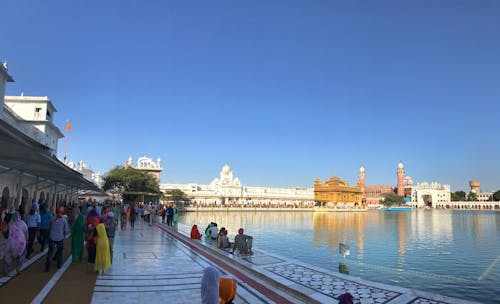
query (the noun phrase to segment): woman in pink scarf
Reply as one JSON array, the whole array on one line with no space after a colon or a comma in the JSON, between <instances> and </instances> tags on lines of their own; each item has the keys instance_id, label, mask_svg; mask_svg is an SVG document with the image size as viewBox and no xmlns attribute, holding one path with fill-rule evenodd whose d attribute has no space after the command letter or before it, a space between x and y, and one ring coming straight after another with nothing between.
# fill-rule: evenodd
<instances>
[{"instance_id":1,"label":"woman in pink scarf","mask_svg":"<svg viewBox=\"0 0 500 304\"><path fill-rule=\"evenodd\" d=\"M19 274L23 259L23 254L26 248L26 243L28 228L24 221L20 220L19 212L15 212L12 216L9 222L4 228L4 230L9 229L8 237L4 253L5 255L5 272L7 275L10 271L10 267L12 258L16 258L16 270Z\"/></svg>"}]
</instances>

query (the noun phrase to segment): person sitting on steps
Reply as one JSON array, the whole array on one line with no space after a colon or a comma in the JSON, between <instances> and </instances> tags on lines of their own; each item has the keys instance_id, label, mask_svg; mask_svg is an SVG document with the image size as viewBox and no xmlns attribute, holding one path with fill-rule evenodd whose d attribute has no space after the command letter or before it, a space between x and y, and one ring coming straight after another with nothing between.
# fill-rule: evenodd
<instances>
[{"instance_id":1,"label":"person sitting on steps","mask_svg":"<svg viewBox=\"0 0 500 304\"><path fill-rule=\"evenodd\" d=\"M244 234L244 230L245 229L241 228L238 230L238 234L235 238L233 254L235 250L238 250L240 254L245 255L252 255L253 253L251 249L252 249L252 243L253 237Z\"/></svg>"},{"instance_id":2,"label":"person sitting on steps","mask_svg":"<svg viewBox=\"0 0 500 304\"><path fill-rule=\"evenodd\" d=\"M223 227L222 227L219 232L216 243L218 248L223 249L230 248L231 245L227 236L228 231Z\"/></svg>"}]
</instances>

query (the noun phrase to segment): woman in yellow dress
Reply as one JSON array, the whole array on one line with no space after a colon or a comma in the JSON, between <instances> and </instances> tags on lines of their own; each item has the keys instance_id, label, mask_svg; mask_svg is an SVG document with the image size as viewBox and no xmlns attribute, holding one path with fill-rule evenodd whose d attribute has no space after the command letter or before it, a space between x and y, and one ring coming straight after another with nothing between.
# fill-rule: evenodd
<instances>
[{"instance_id":1,"label":"woman in yellow dress","mask_svg":"<svg viewBox=\"0 0 500 304\"><path fill-rule=\"evenodd\" d=\"M104 271L111 268L111 262L109 242L106 232L104 223L101 223L96 226L97 234L96 256L95 263L95 271L98 271L101 276Z\"/></svg>"}]
</instances>

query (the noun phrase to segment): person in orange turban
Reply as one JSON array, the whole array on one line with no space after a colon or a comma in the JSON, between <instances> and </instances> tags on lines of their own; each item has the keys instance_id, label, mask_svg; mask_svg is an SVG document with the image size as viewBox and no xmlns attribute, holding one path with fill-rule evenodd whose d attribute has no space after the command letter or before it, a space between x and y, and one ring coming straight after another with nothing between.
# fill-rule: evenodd
<instances>
[{"instance_id":1,"label":"person in orange turban","mask_svg":"<svg viewBox=\"0 0 500 304\"><path fill-rule=\"evenodd\" d=\"M231 279L222 277L219 282L219 294L220 300L221 298L220 304L232 304L234 299L236 295L237 286L235 281Z\"/></svg>"}]
</instances>

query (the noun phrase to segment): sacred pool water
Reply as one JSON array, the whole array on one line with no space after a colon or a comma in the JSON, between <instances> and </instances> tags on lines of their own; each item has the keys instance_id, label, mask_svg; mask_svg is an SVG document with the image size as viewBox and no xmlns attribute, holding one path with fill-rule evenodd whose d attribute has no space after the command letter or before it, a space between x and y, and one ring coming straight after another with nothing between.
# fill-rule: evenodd
<instances>
[{"instance_id":1,"label":"sacred pool water","mask_svg":"<svg viewBox=\"0 0 500 304\"><path fill-rule=\"evenodd\" d=\"M254 237L253 247L335 271L339 271L373 281L422 290L464 299L479 301L485 303L499 303L500 299L500 212L424 210L408 211L375 211L345 213L326 212L195 212L181 213L180 222L188 225L197 224L202 232L211 221L218 223L219 228L224 226L228 229L231 241L239 228L244 227L246 233ZM339 242L350 245L350 255L345 258L338 253Z\"/></svg>"}]
</instances>

